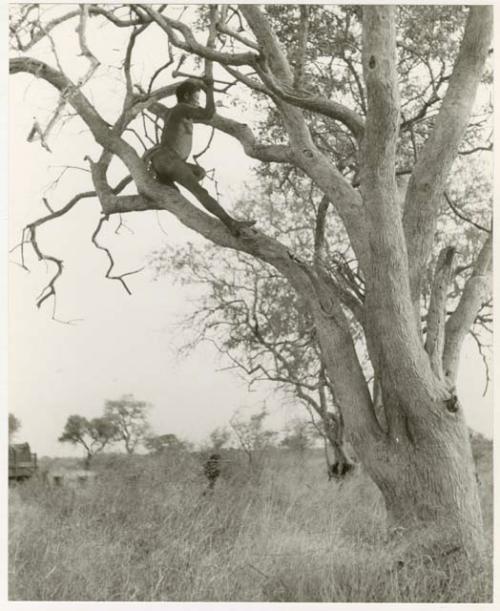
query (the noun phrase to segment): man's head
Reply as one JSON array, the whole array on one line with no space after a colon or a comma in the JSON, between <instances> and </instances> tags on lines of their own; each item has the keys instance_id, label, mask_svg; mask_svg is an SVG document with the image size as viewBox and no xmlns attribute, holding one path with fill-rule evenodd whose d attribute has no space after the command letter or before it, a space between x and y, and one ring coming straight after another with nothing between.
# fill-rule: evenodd
<instances>
[{"instance_id":1,"label":"man's head","mask_svg":"<svg viewBox=\"0 0 500 611\"><path fill-rule=\"evenodd\" d=\"M199 92L203 89L203 85L195 80L189 80L185 81L178 86L176 90L176 95L178 103L186 103L196 105L199 103Z\"/></svg>"}]
</instances>

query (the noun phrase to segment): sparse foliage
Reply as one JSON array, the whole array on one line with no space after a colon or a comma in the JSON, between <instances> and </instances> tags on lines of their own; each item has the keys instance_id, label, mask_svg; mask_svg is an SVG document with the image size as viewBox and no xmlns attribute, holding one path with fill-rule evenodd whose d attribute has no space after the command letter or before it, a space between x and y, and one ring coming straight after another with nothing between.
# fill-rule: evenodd
<instances>
[{"instance_id":1,"label":"sparse foliage","mask_svg":"<svg viewBox=\"0 0 500 611\"><path fill-rule=\"evenodd\" d=\"M245 453L249 462L253 466L260 462L266 450L272 446L277 436L277 432L265 429L264 422L269 413L264 406L260 411L247 417L246 418L242 410L236 411L233 415L230 421L230 425L236 437L241 448Z\"/></svg>"}]
</instances>

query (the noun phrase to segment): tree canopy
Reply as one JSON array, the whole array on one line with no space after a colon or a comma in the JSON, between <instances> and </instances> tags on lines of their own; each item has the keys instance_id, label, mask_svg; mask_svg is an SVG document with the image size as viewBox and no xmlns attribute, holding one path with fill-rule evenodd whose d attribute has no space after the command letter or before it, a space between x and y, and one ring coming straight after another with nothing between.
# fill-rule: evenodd
<instances>
[{"instance_id":1,"label":"tree canopy","mask_svg":"<svg viewBox=\"0 0 500 611\"><path fill-rule=\"evenodd\" d=\"M82 446L86 452L86 467L90 466L90 461L95 454L102 451L105 447L113 441L117 434L117 429L113 421L106 417L97 417L90 420L80 415L70 415L67 420L63 432L58 440L63 443L66 442L76 445Z\"/></svg>"},{"instance_id":2,"label":"tree canopy","mask_svg":"<svg viewBox=\"0 0 500 611\"><path fill-rule=\"evenodd\" d=\"M104 412L107 419L112 422L116 430L115 439L123 442L127 453L132 454L136 449L145 439L150 428L147 413L151 406L147 402L135 399L133 395L124 395L120 399L114 400L107 400L105 404Z\"/></svg>"}]
</instances>

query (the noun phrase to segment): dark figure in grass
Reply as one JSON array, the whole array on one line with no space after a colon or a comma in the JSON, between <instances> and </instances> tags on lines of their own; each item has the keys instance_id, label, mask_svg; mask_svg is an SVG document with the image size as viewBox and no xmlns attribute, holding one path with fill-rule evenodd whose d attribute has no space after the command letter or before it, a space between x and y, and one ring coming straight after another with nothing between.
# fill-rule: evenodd
<instances>
[{"instance_id":1,"label":"dark figure in grass","mask_svg":"<svg viewBox=\"0 0 500 611\"><path fill-rule=\"evenodd\" d=\"M221 220L234 236L240 236L240 230L255 225L255 220L241 221L232 218L208 192L199 184L206 174L202 167L186 161L192 151L193 129L193 121L209 120L215 112L213 81L208 81L205 86L195 80L187 80L179 85L176 91L177 103L173 108L169 109L158 103L151 106L150 110L163 118L164 124L160 145L148 152L147 156L156 175L157 180L163 184L174 186L174 182L178 183L192 193L209 212ZM202 108L199 104L199 93L202 88L206 93L206 107Z\"/></svg>"},{"instance_id":2,"label":"dark figure in grass","mask_svg":"<svg viewBox=\"0 0 500 611\"><path fill-rule=\"evenodd\" d=\"M220 466L221 455L217 453L212 453L204 465L204 473L208 481L208 490L212 490L214 488L216 481L220 475L221 471Z\"/></svg>"},{"instance_id":3,"label":"dark figure in grass","mask_svg":"<svg viewBox=\"0 0 500 611\"><path fill-rule=\"evenodd\" d=\"M328 479L330 480L334 479L337 480L341 479L351 471L354 469L354 465L350 463L346 462L335 462L334 464L328 465Z\"/></svg>"}]
</instances>

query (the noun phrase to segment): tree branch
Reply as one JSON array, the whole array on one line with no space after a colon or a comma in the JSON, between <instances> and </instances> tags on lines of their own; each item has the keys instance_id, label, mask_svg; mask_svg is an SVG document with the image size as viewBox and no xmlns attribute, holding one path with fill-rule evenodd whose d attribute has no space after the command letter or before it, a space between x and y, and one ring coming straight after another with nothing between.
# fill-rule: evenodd
<instances>
[{"instance_id":1,"label":"tree branch","mask_svg":"<svg viewBox=\"0 0 500 611\"><path fill-rule=\"evenodd\" d=\"M299 89L303 86L305 64L307 49L307 43L309 28L309 7L306 5L299 5L300 18L297 35L297 46L294 54L295 58L294 67L294 78L293 85L295 89Z\"/></svg>"},{"instance_id":2,"label":"tree branch","mask_svg":"<svg viewBox=\"0 0 500 611\"><path fill-rule=\"evenodd\" d=\"M140 4L139 7L166 32L172 45L188 52L197 54L209 60L223 64L236 65L252 65L256 57L256 53L250 52L229 54L213 49L207 47L198 42L189 27L180 21L177 21L158 12L149 5L144 5ZM177 32L182 33L182 39L178 36Z\"/></svg>"},{"instance_id":3,"label":"tree branch","mask_svg":"<svg viewBox=\"0 0 500 611\"><path fill-rule=\"evenodd\" d=\"M406 198L404 216L404 225L410 269L410 283L414 301L418 300L427 261L431 251L441 199L450 168L458 153L458 148L467 126L490 46L493 19L491 6L472 6L469 10L465 31L449 84L433 129L422 150L409 182Z\"/></svg>"},{"instance_id":4,"label":"tree branch","mask_svg":"<svg viewBox=\"0 0 500 611\"><path fill-rule=\"evenodd\" d=\"M367 91L368 111L362 150L361 190L369 224L369 240L371 252L370 268L366 277L366 293L365 306L366 318L365 333L372 338L371 343L379 346L380 368L384 389L391 389L398 398L394 402L417 414L423 404L432 405L445 391L431 370L429 359L423 348L411 297L408 274L408 262L395 174L397 137L399 124L399 99L396 66L396 38L393 6L364 5L363 10L363 66ZM411 386L415 394L410 402L406 389ZM384 362L391 362L391 373L383 366Z\"/></svg>"},{"instance_id":5,"label":"tree branch","mask_svg":"<svg viewBox=\"0 0 500 611\"><path fill-rule=\"evenodd\" d=\"M248 125L228 118L223 117L217 113L208 121L203 122L235 138L241 143L246 154L251 157L263 161L285 163L293 163L292 151L290 147L285 145L267 145L257 142L253 133Z\"/></svg>"},{"instance_id":6,"label":"tree branch","mask_svg":"<svg viewBox=\"0 0 500 611\"><path fill-rule=\"evenodd\" d=\"M448 205L455 215L459 217L459 218L475 227L481 231L488 233L491 233L491 229L489 229L478 223L469 218L463 214L452 200L447 191L445 191L444 194L445 199Z\"/></svg>"},{"instance_id":7,"label":"tree branch","mask_svg":"<svg viewBox=\"0 0 500 611\"><path fill-rule=\"evenodd\" d=\"M347 127L358 141L362 138L364 130L364 124L362 119L356 112L341 104L320 96L313 96L313 94L303 91L298 91L294 88L281 85L274 79L270 73L257 66L257 72L261 78L268 90L282 100L297 107L324 115L340 122Z\"/></svg>"},{"instance_id":8,"label":"tree branch","mask_svg":"<svg viewBox=\"0 0 500 611\"><path fill-rule=\"evenodd\" d=\"M463 340L470 330L483 303L488 300L491 290L492 256L492 234L486 239L478 256L471 275L465 285L459 302L454 312L450 315L445 328L445 341L443 357L444 373L450 384L455 383Z\"/></svg>"},{"instance_id":9,"label":"tree branch","mask_svg":"<svg viewBox=\"0 0 500 611\"><path fill-rule=\"evenodd\" d=\"M425 349L429 356L432 368L434 372L440 379L444 378L442 363L444 344L444 333L446 317L446 307L448 291L453 271L452 267L455 250L453 247L446 247L439 254L436 266L427 319L427 329L425 345Z\"/></svg>"},{"instance_id":10,"label":"tree branch","mask_svg":"<svg viewBox=\"0 0 500 611\"><path fill-rule=\"evenodd\" d=\"M112 280L118 280L129 295L132 293L124 279L127 276L140 272L143 268L117 275L110 275L113 269L115 264L110 250L97 242L97 237L102 227L103 223L109 219L109 215L103 214L100 219L91 237L91 242L95 245L97 249L102 250L106 253L109 261L109 266L106 272L105 277Z\"/></svg>"}]
</instances>

